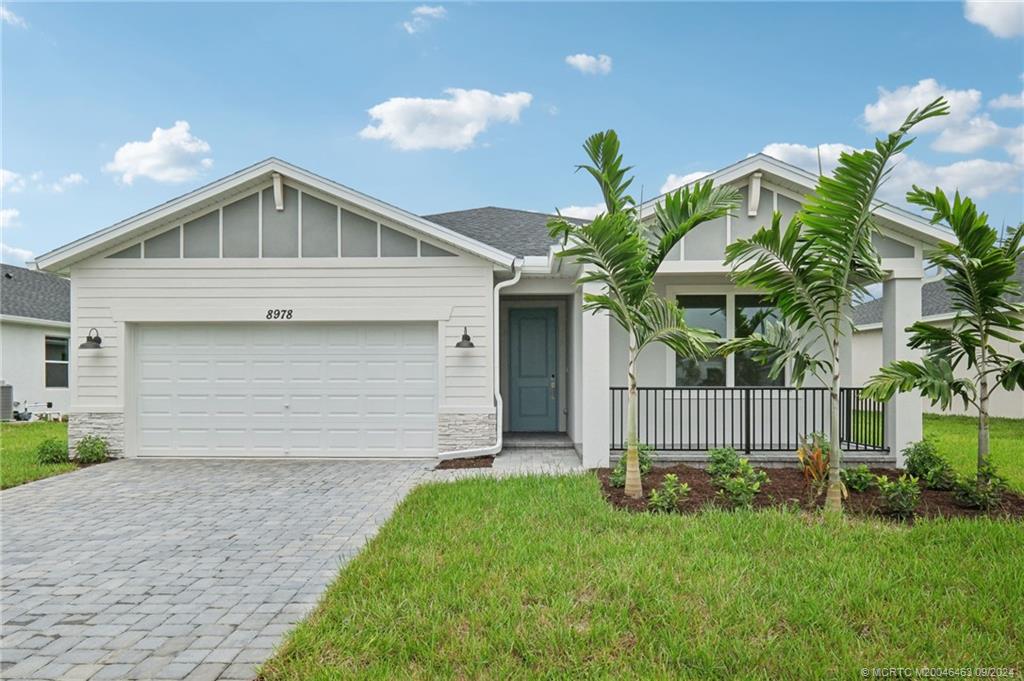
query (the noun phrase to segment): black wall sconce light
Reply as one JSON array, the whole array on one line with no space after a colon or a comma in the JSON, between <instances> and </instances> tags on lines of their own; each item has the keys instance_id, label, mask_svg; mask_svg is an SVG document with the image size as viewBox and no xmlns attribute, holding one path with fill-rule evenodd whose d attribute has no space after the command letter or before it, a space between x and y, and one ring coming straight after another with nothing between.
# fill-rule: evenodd
<instances>
[{"instance_id":1,"label":"black wall sconce light","mask_svg":"<svg viewBox=\"0 0 1024 681\"><path fill-rule=\"evenodd\" d=\"M85 341L79 345L79 349L93 350L101 347L102 340L96 328L91 328Z\"/></svg>"},{"instance_id":2,"label":"black wall sconce light","mask_svg":"<svg viewBox=\"0 0 1024 681\"><path fill-rule=\"evenodd\" d=\"M460 341L457 342L455 346L457 348L471 348L475 347L468 332L468 328L464 326L464 330Z\"/></svg>"}]
</instances>

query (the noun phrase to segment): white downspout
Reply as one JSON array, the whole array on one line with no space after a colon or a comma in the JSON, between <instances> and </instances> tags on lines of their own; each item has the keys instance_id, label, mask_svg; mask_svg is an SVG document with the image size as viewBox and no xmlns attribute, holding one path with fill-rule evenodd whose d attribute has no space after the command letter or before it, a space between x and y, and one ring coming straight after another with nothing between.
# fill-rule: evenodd
<instances>
[{"instance_id":1,"label":"white downspout","mask_svg":"<svg viewBox=\"0 0 1024 681\"><path fill-rule=\"evenodd\" d=\"M500 453L503 445L503 402L500 390L499 324L500 314L500 291L519 282L522 272L523 258L518 257L513 260L512 266L513 278L494 285L493 318L492 322L493 370L494 400L496 411L496 435L494 444L486 447L443 452L439 454L438 459L444 460L482 456L496 455Z\"/></svg>"}]
</instances>

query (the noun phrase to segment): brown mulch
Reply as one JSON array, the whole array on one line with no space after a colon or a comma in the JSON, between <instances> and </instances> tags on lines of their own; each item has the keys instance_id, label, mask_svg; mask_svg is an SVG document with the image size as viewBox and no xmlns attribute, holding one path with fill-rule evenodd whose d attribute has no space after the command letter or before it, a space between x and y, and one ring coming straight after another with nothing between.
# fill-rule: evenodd
<instances>
[{"instance_id":1,"label":"brown mulch","mask_svg":"<svg viewBox=\"0 0 1024 681\"><path fill-rule=\"evenodd\" d=\"M492 467L494 459L493 455L481 456L469 458L455 459L450 459L442 461L435 467L435 470L468 469L471 468L488 468Z\"/></svg>"},{"instance_id":2,"label":"brown mulch","mask_svg":"<svg viewBox=\"0 0 1024 681\"><path fill-rule=\"evenodd\" d=\"M707 507L728 508L728 504L716 496L717 491L707 471L684 463L663 467L656 467L643 478L644 499L633 499L626 497L622 488L613 487L609 482L610 469L599 469L597 473L606 499L616 508L635 512L647 511L647 496L651 489L661 486L665 474L674 474L690 487L690 495L679 503L680 513L695 513ZM755 498L754 508L784 507L811 510L821 508L824 503L824 494L815 497L810 486L804 479L801 470L794 468L765 468L770 480ZM1000 508L987 511L965 508L955 504L951 491L922 490L920 502L916 510L916 517L965 517L1024 518L1024 496L1013 492L1006 492ZM888 518L882 510L878 491L873 488L863 492L850 492L844 503L845 514ZM878 468L871 472L896 478L904 471Z\"/></svg>"}]
</instances>

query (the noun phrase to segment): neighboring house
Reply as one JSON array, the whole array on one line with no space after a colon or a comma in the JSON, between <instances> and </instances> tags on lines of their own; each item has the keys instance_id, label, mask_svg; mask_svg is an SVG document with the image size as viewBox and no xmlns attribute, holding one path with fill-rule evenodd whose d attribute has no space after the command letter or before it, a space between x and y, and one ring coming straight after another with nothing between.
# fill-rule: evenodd
<instances>
[{"instance_id":1,"label":"neighboring house","mask_svg":"<svg viewBox=\"0 0 1024 681\"><path fill-rule=\"evenodd\" d=\"M13 399L21 404L19 411L27 407L32 411L52 410L66 412L70 404L69 393L70 282L65 278L51 274L3 264L0 268L0 345L2 349L2 365L0 369L0 379L13 387Z\"/></svg>"},{"instance_id":2,"label":"neighboring house","mask_svg":"<svg viewBox=\"0 0 1024 681\"><path fill-rule=\"evenodd\" d=\"M73 291L71 440L91 431L109 439L113 451L129 456L294 456L351 457L452 456L497 452L504 432L565 432L588 466L605 466L621 438L625 336L606 316L582 313L577 266L558 258L547 231L548 215L493 207L421 217L273 157L37 258L39 268L71 276ZM741 357L690 362L660 347L648 350L640 360L642 438L662 450L689 457L724 442L757 452L791 452L798 435L826 429L825 390L814 386L798 391L775 385L764 367ZM660 269L658 290L681 301L691 322L731 336L751 325L762 306L756 291L736 290L722 261L727 242L753 233L777 209L789 218L815 183L815 175L757 154L710 176L743 190L738 215L703 226L687 237ZM875 239L890 277L883 286L889 319L919 317L922 249L951 237L910 212L878 206L882 234ZM896 398L869 427L850 428L850 419L875 408L844 392L844 440L883 457L921 434L921 400ZM907 356L903 324L886 324L883 343L888 357ZM78 349L94 326L102 337L99 349Z\"/></svg>"},{"instance_id":3,"label":"neighboring house","mask_svg":"<svg viewBox=\"0 0 1024 681\"><path fill-rule=\"evenodd\" d=\"M853 308L852 315L856 328L853 342L854 356L854 382L862 384L878 371L883 364L882 349L882 305L880 300L872 300ZM955 316L950 297L943 280L939 278L922 285L921 320L948 328ZM1010 392L997 387L991 398L990 410L991 416L1024 419L1024 396L1019 391ZM930 413L964 414L975 415L977 411L972 407L964 408L963 402L958 400L946 411L924 399L924 410ZM993 345L997 351L1016 359L1024 357L1020 344L994 339ZM1024 286L1024 260L1020 260L1016 272L1016 279ZM962 365L954 371L957 376L974 378L974 374ZM909 325L911 320L900 320ZM1017 296L1015 300L1021 301L1023 297Z\"/></svg>"}]
</instances>

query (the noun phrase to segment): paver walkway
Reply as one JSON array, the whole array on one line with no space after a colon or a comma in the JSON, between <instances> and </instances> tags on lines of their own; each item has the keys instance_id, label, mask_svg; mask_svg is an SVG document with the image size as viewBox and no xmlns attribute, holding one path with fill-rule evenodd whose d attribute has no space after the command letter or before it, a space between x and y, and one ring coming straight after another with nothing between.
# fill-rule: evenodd
<instances>
[{"instance_id":1,"label":"paver walkway","mask_svg":"<svg viewBox=\"0 0 1024 681\"><path fill-rule=\"evenodd\" d=\"M121 460L6 490L0 494L0 618L0 679L203 679L249 679L293 625L308 613L341 566L361 549L408 491L425 480L450 480L473 475L503 475L580 470L574 452L532 450L502 454L493 468L474 471L432 471L436 461L283 461Z\"/></svg>"}]
</instances>

